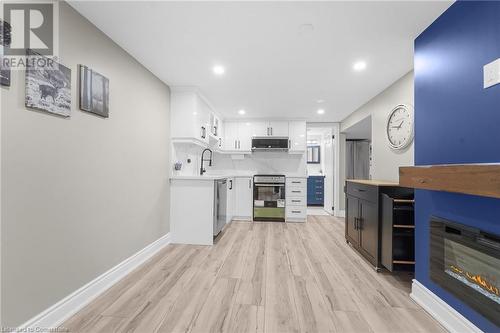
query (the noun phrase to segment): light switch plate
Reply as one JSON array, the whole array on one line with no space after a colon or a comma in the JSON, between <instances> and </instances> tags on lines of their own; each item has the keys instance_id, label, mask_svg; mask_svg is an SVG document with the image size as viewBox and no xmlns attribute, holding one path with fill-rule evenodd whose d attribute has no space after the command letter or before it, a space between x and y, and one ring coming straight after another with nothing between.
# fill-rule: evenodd
<instances>
[{"instance_id":1,"label":"light switch plate","mask_svg":"<svg viewBox=\"0 0 500 333\"><path fill-rule=\"evenodd\" d=\"M483 67L484 79L484 88L487 88L495 85L500 83L500 58L488 64Z\"/></svg>"}]
</instances>

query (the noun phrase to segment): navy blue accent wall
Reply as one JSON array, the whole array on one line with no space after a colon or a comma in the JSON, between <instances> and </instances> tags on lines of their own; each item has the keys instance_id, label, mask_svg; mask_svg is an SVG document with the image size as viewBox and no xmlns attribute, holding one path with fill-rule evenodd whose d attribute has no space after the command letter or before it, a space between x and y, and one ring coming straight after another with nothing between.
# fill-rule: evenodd
<instances>
[{"instance_id":1,"label":"navy blue accent wall","mask_svg":"<svg viewBox=\"0 0 500 333\"><path fill-rule=\"evenodd\" d=\"M415 165L422 165L460 163L473 163L500 162L500 84L483 90L483 65L500 57L500 2L473 1L475 2L456 2L415 40ZM489 198L450 193L416 190L416 279L449 304L485 332L498 332L499 328L494 325L457 299L430 281L429 274L429 217L434 215L484 229L500 235L500 200Z\"/></svg>"}]
</instances>

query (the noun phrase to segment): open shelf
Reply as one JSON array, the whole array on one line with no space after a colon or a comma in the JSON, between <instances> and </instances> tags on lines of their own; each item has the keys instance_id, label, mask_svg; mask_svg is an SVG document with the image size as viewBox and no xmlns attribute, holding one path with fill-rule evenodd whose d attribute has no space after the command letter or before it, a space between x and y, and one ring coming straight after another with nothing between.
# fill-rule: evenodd
<instances>
[{"instance_id":1,"label":"open shelf","mask_svg":"<svg viewBox=\"0 0 500 333\"><path fill-rule=\"evenodd\" d=\"M400 186L421 189L451 192L475 195L496 198L500 198L500 163L492 164L465 164L439 165L404 167L399 167L399 180Z\"/></svg>"},{"instance_id":2,"label":"open shelf","mask_svg":"<svg viewBox=\"0 0 500 333\"><path fill-rule=\"evenodd\" d=\"M393 260L393 263L396 264L406 264L411 265L415 264L415 261L405 260Z\"/></svg>"},{"instance_id":3,"label":"open shelf","mask_svg":"<svg viewBox=\"0 0 500 333\"><path fill-rule=\"evenodd\" d=\"M399 224L395 224L394 223L393 228L400 228L415 229L415 225L409 225Z\"/></svg>"},{"instance_id":4,"label":"open shelf","mask_svg":"<svg viewBox=\"0 0 500 333\"><path fill-rule=\"evenodd\" d=\"M383 218L382 225L382 264L390 271L397 271L401 270L408 271L412 271L415 258L415 246L414 233L415 229L414 218L414 199L407 197L392 197L387 194L382 194L383 207L382 214Z\"/></svg>"}]
</instances>

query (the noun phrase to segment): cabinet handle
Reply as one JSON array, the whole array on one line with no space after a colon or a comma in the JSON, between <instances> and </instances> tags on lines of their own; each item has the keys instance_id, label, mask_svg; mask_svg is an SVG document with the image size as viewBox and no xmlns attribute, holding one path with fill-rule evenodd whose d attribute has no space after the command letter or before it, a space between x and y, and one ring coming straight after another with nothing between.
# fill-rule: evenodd
<instances>
[{"instance_id":1,"label":"cabinet handle","mask_svg":"<svg viewBox=\"0 0 500 333\"><path fill-rule=\"evenodd\" d=\"M203 125L201 128L201 138L204 139L206 138L206 129Z\"/></svg>"},{"instance_id":2,"label":"cabinet handle","mask_svg":"<svg viewBox=\"0 0 500 333\"><path fill-rule=\"evenodd\" d=\"M252 182L250 178L249 183L249 188L251 188L251 182Z\"/></svg>"},{"instance_id":3,"label":"cabinet handle","mask_svg":"<svg viewBox=\"0 0 500 333\"><path fill-rule=\"evenodd\" d=\"M273 128L272 127L270 128L271 132L271 137L273 134Z\"/></svg>"},{"instance_id":4,"label":"cabinet handle","mask_svg":"<svg viewBox=\"0 0 500 333\"><path fill-rule=\"evenodd\" d=\"M356 216L354 219L354 229L357 230L358 230L358 222L357 224L358 219Z\"/></svg>"},{"instance_id":5,"label":"cabinet handle","mask_svg":"<svg viewBox=\"0 0 500 333\"><path fill-rule=\"evenodd\" d=\"M296 203L300 203L300 200L292 200L292 202Z\"/></svg>"},{"instance_id":6,"label":"cabinet handle","mask_svg":"<svg viewBox=\"0 0 500 333\"><path fill-rule=\"evenodd\" d=\"M301 191L293 191L292 189L292 193L301 193Z\"/></svg>"},{"instance_id":7,"label":"cabinet handle","mask_svg":"<svg viewBox=\"0 0 500 333\"><path fill-rule=\"evenodd\" d=\"M361 230L363 229L363 220L362 218L358 218L358 229Z\"/></svg>"},{"instance_id":8,"label":"cabinet handle","mask_svg":"<svg viewBox=\"0 0 500 333\"><path fill-rule=\"evenodd\" d=\"M366 192L366 190L361 189L357 189L358 192Z\"/></svg>"},{"instance_id":9,"label":"cabinet handle","mask_svg":"<svg viewBox=\"0 0 500 333\"><path fill-rule=\"evenodd\" d=\"M271 135L270 134L269 127L267 127L267 136Z\"/></svg>"},{"instance_id":10,"label":"cabinet handle","mask_svg":"<svg viewBox=\"0 0 500 333\"><path fill-rule=\"evenodd\" d=\"M237 149L237 140L234 140L234 148Z\"/></svg>"},{"instance_id":11,"label":"cabinet handle","mask_svg":"<svg viewBox=\"0 0 500 333\"><path fill-rule=\"evenodd\" d=\"M297 214L302 212L300 211L292 210L292 213L296 213Z\"/></svg>"},{"instance_id":12,"label":"cabinet handle","mask_svg":"<svg viewBox=\"0 0 500 333\"><path fill-rule=\"evenodd\" d=\"M289 138L288 143L288 148L292 147L291 146L291 141Z\"/></svg>"},{"instance_id":13,"label":"cabinet handle","mask_svg":"<svg viewBox=\"0 0 500 333\"><path fill-rule=\"evenodd\" d=\"M302 182L298 181L292 181L292 184L299 184Z\"/></svg>"},{"instance_id":14,"label":"cabinet handle","mask_svg":"<svg viewBox=\"0 0 500 333\"><path fill-rule=\"evenodd\" d=\"M239 139L238 141L238 149L242 148L241 147L241 144L239 143L241 143Z\"/></svg>"},{"instance_id":15,"label":"cabinet handle","mask_svg":"<svg viewBox=\"0 0 500 333\"><path fill-rule=\"evenodd\" d=\"M231 190L233 189L233 181L231 180L229 180L229 185L230 183L229 190Z\"/></svg>"}]
</instances>

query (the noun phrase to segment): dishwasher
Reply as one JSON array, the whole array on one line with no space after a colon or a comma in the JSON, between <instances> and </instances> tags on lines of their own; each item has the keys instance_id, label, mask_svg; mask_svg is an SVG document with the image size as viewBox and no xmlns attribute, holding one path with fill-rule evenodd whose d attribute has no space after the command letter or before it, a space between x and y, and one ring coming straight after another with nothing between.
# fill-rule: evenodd
<instances>
[{"instance_id":1,"label":"dishwasher","mask_svg":"<svg viewBox=\"0 0 500 333\"><path fill-rule=\"evenodd\" d=\"M227 179L221 179L219 180L215 180L214 189L214 205L213 228L213 237L217 236L222 230L226 223L227 207Z\"/></svg>"}]
</instances>

